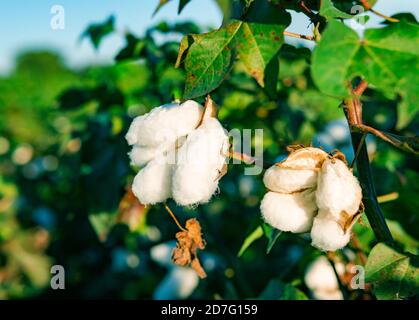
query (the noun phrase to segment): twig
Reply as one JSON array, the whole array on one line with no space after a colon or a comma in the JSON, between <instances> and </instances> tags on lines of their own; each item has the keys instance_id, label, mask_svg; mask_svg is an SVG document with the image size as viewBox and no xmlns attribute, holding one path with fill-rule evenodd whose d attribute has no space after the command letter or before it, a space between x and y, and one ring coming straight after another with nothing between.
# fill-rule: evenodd
<instances>
[{"instance_id":1,"label":"twig","mask_svg":"<svg viewBox=\"0 0 419 320\"><path fill-rule=\"evenodd\" d=\"M379 203L383 203L393 201L399 198L399 193L397 192L390 192L392 193L385 194L377 197L377 199Z\"/></svg>"},{"instance_id":2,"label":"twig","mask_svg":"<svg viewBox=\"0 0 419 320\"><path fill-rule=\"evenodd\" d=\"M362 132L363 134L370 133L381 139L386 142L404 151L412 153L419 156L419 139L417 136L413 137L408 137L400 136L393 134L387 133L366 125L362 124L356 124L351 127L352 131Z\"/></svg>"},{"instance_id":3,"label":"twig","mask_svg":"<svg viewBox=\"0 0 419 320\"><path fill-rule=\"evenodd\" d=\"M354 94L358 96L361 96L365 90L366 90L368 86L368 82L364 80L363 79L353 91Z\"/></svg>"},{"instance_id":4,"label":"twig","mask_svg":"<svg viewBox=\"0 0 419 320\"><path fill-rule=\"evenodd\" d=\"M172 211L167 204L168 203L164 203L164 206L165 208L168 212L179 228L179 229L183 231L188 231L183 227L181 225Z\"/></svg>"},{"instance_id":5,"label":"twig","mask_svg":"<svg viewBox=\"0 0 419 320\"><path fill-rule=\"evenodd\" d=\"M282 33L286 36L297 38L313 41L315 41L315 38L313 36L309 36L300 34L287 31L285 31Z\"/></svg>"},{"instance_id":6,"label":"twig","mask_svg":"<svg viewBox=\"0 0 419 320\"><path fill-rule=\"evenodd\" d=\"M231 158L239 160L244 163L249 165L254 164L258 165L257 162L258 162L257 159L249 155L233 151L230 150L227 155ZM272 166L274 164L272 163L262 162L262 168L266 169Z\"/></svg>"},{"instance_id":7,"label":"twig","mask_svg":"<svg viewBox=\"0 0 419 320\"><path fill-rule=\"evenodd\" d=\"M299 3L300 8L304 11L302 12L311 19L314 20L318 17L317 16L311 9L306 6L304 1L302 0Z\"/></svg>"},{"instance_id":8,"label":"twig","mask_svg":"<svg viewBox=\"0 0 419 320\"><path fill-rule=\"evenodd\" d=\"M371 8L372 9L368 9L372 12L378 16L379 16L390 22L399 22L399 20L385 15L382 13L375 10Z\"/></svg>"},{"instance_id":9,"label":"twig","mask_svg":"<svg viewBox=\"0 0 419 320\"><path fill-rule=\"evenodd\" d=\"M347 289L346 291L346 286L344 285L340 276L336 268L334 258L334 253L332 252L327 252L326 255L327 258L332 267L335 274L336 278L337 279L339 288L343 296L344 300L346 300L348 296Z\"/></svg>"}]
</instances>

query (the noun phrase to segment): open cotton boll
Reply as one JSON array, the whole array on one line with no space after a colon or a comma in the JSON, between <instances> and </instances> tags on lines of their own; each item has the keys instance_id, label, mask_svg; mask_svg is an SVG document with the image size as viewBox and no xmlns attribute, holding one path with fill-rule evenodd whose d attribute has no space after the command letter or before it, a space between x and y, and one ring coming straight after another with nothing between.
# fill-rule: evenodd
<instances>
[{"instance_id":1,"label":"open cotton boll","mask_svg":"<svg viewBox=\"0 0 419 320\"><path fill-rule=\"evenodd\" d=\"M191 99L181 104L176 103L166 104L153 109L149 113L135 118L132 123L126 135L126 140L130 145L137 144L144 146L157 146L163 143L174 142L180 137L188 134L195 129L201 119L203 107L199 104Z\"/></svg>"},{"instance_id":2,"label":"open cotton boll","mask_svg":"<svg viewBox=\"0 0 419 320\"><path fill-rule=\"evenodd\" d=\"M340 225L336 222L332 216L320 212L318 216L314 218L313 224L311 232L312 245L317 248L324 251L334 251L342 248L347 245L350 239L351 231L347 230L345 233Z\"/></svg>"},{"instance_id":3,"label":"open cotton boll","mask_svg":"<svg viewBox=\"0 0 419 320\"><path fill-rule=\"evenodd\" d=\"M304 277L305 282L307 286L312 292L314 298L321 300L342 300L343 298L342 292L340 291L338 281L336 275L332 266L325 256L320 256L308 266L307 270ZM343 269L343 270L337 270L339 274L343 273L344 269L344 265L340 264L338 269Z\"/></svg>"},{"instance_id":4,"label":"open cotton boll","mask_svg":"<svg viewBox=\"0 0 419 320\"><path fill-rule=\"evenodd\" d=\"M269 190L282 193L291 193L303 190L303 189L312 188L316 186L317 182L317 171L310 169L307 170L303 169L295 169L283 167L278 165L274 165L266 170L264 176L263 181L265 185Z\"/></svg>"},{"instance_id":5,"label":"open cotton boll","mask_svg":"<svg viewBox=\"0 0 419 320\"><path fill-rule=\"evenodd\" d=\"M143 166L156 157L170 150L174 150L176 145L172 143L164 143L157 147L149 147L138 145L137 144L133 145L132 150L128 154L132 164L139 166Z\"/></svg>"},{"instance_id":6,"label":"open cotton boll","mask_svg":"<svg viewBox=\"0 0 419 320\"><path fill-rule=\"evenodd\" d=\"M173 199L180 205L190 205L208 202L211 197L216 191L218 187L218 181L223 168L226 164L226 157L229 145L228 138L225 131L219 122L214 118L209 118L204 120L202 124L196 130L189 134L184 144L178 150L178 161L173 176Z\"/></svg>"},{"instance_id":7,"label":"open cotton boll","mask_svg":"<svg viewBox=\"0 0 419 320\"><path fill-rule=\"evenodd\" d=\"M359 209L362 197L362 191L358 181L343 161L336 159L327 159L323 164L318 179L316 198L317 205L320 209L324 209L338 219L340 218L343 212L350 216L354 215Z\"/></svg>"},{"instance_id":8,"label":"open cotton boll","mask_svg":"<svg viewBox=\"0 0 419 320\"><path fill-rule=\"evenodd\" d=\"M141 170L137 174L134 179L132 187L133 192L140 202L145 205L154 204L167 200L171 195L171 180L173 169L173 165L170 159L171 152L169 155L161 155L152 160Z\"/></svg>"},{"instance_id":9,"label":"open cotton boll","mask_svg":"<svg viewBox=\"0 0 419 320\"><path fill-rule=\"evenodd\" d=\"M303 192L291 194L284 194L272 192L266 193L261 204L261 210L263 218L267 223L276 228L283 231L289 231L295 233L300 233L309 231L312 225L314 217L318 211L314 200L314 192L308 191L309 190Z\"/></svg>"},{"instance_id":10,"label":"open cotton boll","mask_svg":"<svg viewBox=\"0 0 419 320\"><path fill-rule=\"evenodd\" d=\"M305 148L299 149L290 154L287 159L269 168L265 173L263 180L266 187L270 190L282 193L291 193L303 190L304 189L316 187L317 181L318 171L321 166L321 163L327 158L327 153L320 149L309 147Z\"/></svg>"}]
</instances>

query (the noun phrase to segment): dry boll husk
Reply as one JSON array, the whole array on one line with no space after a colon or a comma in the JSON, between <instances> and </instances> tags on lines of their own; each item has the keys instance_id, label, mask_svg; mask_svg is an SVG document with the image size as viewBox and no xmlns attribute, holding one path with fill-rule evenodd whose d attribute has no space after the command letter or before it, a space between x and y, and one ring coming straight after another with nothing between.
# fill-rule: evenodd
<instances>
[{"instance_id":1,"label":"dry boll husk","mask_svg":"<svg viewBox=\"0 0 419 320\"><path fill-rule=\"evenodd\" d=\"M333 251L343 247L350 241L351 228L358 215L362 197L362 192L358 182L345 162L344 156L340 153L333 155L328 154L321 149L311 147L295 149L284 161L276 164L268 169L264 176L264 183L269 191L262 200L261 207L262 216L267 223L280 230L298 233L311 231L312 245L322 250Z\"/></svg>"}]
</instances>

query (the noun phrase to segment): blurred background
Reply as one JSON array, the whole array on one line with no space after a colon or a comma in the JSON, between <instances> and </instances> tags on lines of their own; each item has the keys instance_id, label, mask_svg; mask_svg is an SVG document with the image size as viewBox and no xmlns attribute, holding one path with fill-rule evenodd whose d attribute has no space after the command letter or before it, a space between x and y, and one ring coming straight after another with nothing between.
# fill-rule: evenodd
<instances>
[{"instance_id":1,"label":"blurred background","mask_svg":"<svg viewBox=\"0 0 419 320\"><path fill-rule=\"evenodd\" d=\"M260 217L259 204L265 192L261 176L245 176L243 165L230 165L228 174L221 180L220 191L209 204L193 208L183 208L168 202L180 221L196 216L202 225L207 248L199 255L208 274L207 280L200 280L192 269L173 266L170 258L178 229L162 206L145 207L136 201L129 187L138 168L131 167L127 156L128 146L124 137L132 118L181 95L184 84L184 71L174 67L182 34L206 32L220 26L225 12L225 1L193 0L177 15L178 0L170 2L153 16L158 0L100 1L16 1L3 2L0 6L0 113L0 299L53 298L192 299L234 299L243 298L280 299L331 298L371 299L368 292L339 287L334 271L340 275L344 285L349 268L370 251L375 240L366 220L362 219L355 229L358 245L350 246L334 259L334 269L329 259L308 245L308 237L282 234L277 238L271 229L259 234ZM286 155L286 145L297 144L320 146L329 151L337 147L345 153L350 162L353 158L348 129L337 99L323 95L315 87L310 77L309 62L311 43L288 38L280 53L279 96L272 100L238 65L212 97L220 107L220 120L228 130L264 128L264 160L270 163ZM368 145L380 200L394 236L408 252L418 253L419 243L419 176L417 159L369 137ZM396 100L390 100L374 91L367 91L363 107L369 110L364 121L379 129L402 134L419 134L419 119L412 119L401 133L396 130ZM375 8L389 16L408 11L419 17L418 2L380 0ZM50 286L50 267L56 263L65 267L66 290L52 290ZM311 35L310 22L301 14L293 13L293 21L288 31ZM50 10L55 5L61 5L65 15L65 29L52 29L50 22L55 13ZM371 15L367 27L380 27L381 19ZM274 242L272 249L266 255L266 247Z\"/></svg>"}]
</instances>

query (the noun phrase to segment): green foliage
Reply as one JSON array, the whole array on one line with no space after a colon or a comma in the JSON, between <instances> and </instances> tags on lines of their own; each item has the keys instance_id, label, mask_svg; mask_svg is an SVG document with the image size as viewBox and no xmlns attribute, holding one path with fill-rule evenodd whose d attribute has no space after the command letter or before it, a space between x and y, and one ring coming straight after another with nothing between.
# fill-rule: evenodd
<instances>
[{"instance_id":1,"label":"green foliage","mask_svg":"<svg viewBox=\"0 0 419 320\"><path fill-rule=\"evenodd\" d=\"M285 9L308 13L300 1L266 0L231 1L217 0L225 18L220 28L204 33L201 27L189 22L174 23L162 21L139 35L128 30L123 37L125 44L115 52L115 64L74 70L66 66L58 54L40 51L24 53L17 57L15 70L0 79L0 254L0 298L56 297L48 285L50 264L60 264L66 267L66 296L74 298L152 298L160 282L170 273L151 253L154 246L171 244L178 229L162 206L143 207L129 189L138 168L132 168L127 155L128 149L124 136L133 118L174 99L195 97L202 104L204 94L210 93L219 107L219 119L227 129L263 129L264 163L274 163L284 158L287 146L298 144L322 146L328 151L339 147L351 160L353 153L348 134L336 133L336 124L345 119L340 100L351 96L348 89L362 78L370 83L362 97L364 122L391 137L415 145L419 129L417 113L418 24L410 14L395 15L401 22L383 24L383 28L367 29L362 39L338 19L347 18L354 1L304 1L306 7L314 12L310 17L321 37L313 52L302 44L292 45L284 42L283 32L290 24L290 15ZM191 209L168 203L182 223L193 216L200 220L207 247L201 258L215 268L207 270L209 281L202 280L189 298L196 299L226 298L305 299L313 294L303 282L307 268L319 255L319 251L311 247L308 235L296 235L279 231L261 222L259 204L266 191L260 176L245 176L242 165L229 165L228 173L220 182L220 192L207 204ZM368 253L367 276L373 287L373 292L354 292L347 288L350 298L408 299L417 298L419 237L418 228L418 168L415 156L396 149L377 138L367 140L378 195L395 195L381 204L398 249L378 243L364 213L354 228L358 246L353 243L335 255L346 263L360 264L358 257ZM115 20L111 17L102 23L90 25L83 34L97 49L105 37L114 31ZM178 13L192 1L179 1ZM170 1L160 1L159 9Z\"/></svg>"},{"instance_id":2,"label":"green foliage","mask_svg":"<svg viewBox=\"0 0 419 320\"><path fill-rule=\"evenodd\" d=\"M92 24L85 30L81 36L81 38L85 38L85 37L89 38L93 45L95 49L98 49L101 42L107 35L111 34L114 30L114 22L115 18L111 15L108 19L101 23L98 23Z\"/></svg>"},{"instance_id":3,"label":"green foliage","mask_svg":"<svg viewBox=\"0 0 419 320\"><path fill-rule=\"evenodd\" d=\"M339 22L330 22L323 35L320 43L313 53L312 75L317 86L325 93L342 98L346 97L351 94L348 90L348 83L356 76L361 76L389 97L393 97L397 94L401 95L403 100L398 109L398 126L403 127L414 117L417 111L416 105L418 88L414 78L418 71L419 33L419 26L403 21L380 29L369 29L365 31L364 39L360 40L354 31Z\"/></svg>"},{"instance_id":4,"label":"green foliage","mask_svg":"<svg viewBox=\"0 0 419 320\"><path fill-rule=\"evenodd\" d=\"M380 243L373 248L368 258L368 262L366 266L366 281L372 283L374 287L374 292L379 299L417 299L419 294L418 290L419 284L419 257L408 253L402 253L384 244Z\"/></svg>"},{"instance_id":5,"label":"green foliage","mask_svg":"<svg viewBox=\"0 0 419 320\"><path fill-rule=\"evenodd\" d=\"M249 5L246 11L240 16L241 20L234 20L228 25L210 33L188 36L182 40L178 61L185 55L184 63L187 74L184 99L198 97L206 94L217 88L229 72L234 61L237 56L250 76L251 74L263 88L266 82L275 83L273 90L275 93L278 72L277 55L283 42L283 32L290 21L289 14L277 10L267 2L256 2ZM261 14L264 19L259 19Z\"/></svg>"}]
</instances>

